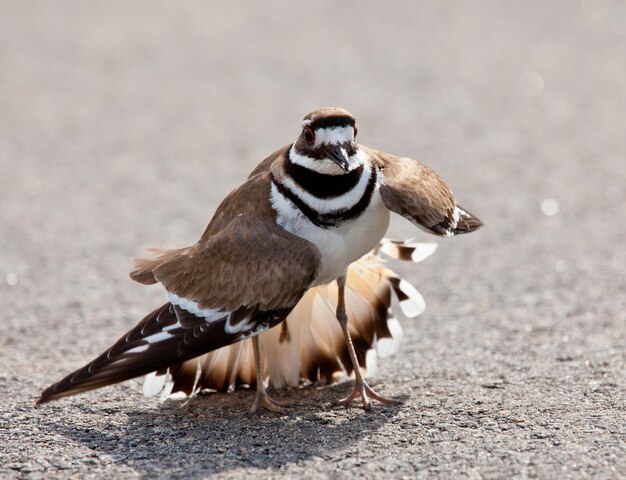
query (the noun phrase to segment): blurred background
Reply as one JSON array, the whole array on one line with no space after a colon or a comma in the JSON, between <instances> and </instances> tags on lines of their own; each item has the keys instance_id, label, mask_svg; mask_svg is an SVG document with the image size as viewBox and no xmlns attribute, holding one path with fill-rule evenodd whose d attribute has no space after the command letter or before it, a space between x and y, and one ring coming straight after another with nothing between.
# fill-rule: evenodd
<instances>
[{"instance_id":1,"label":"blurred background","mask_svg":"<svg viewBox=\"0 0 626 480\"><path fill-rule=\"evenodd\" d=\"M380 378L391 392L410 395L406 410L417 417L429 391L440 399L438 418L450 416L449 406L480 399L532 421L539 403L559 414L554 422L568 423L571 438L552 443L563 431L533 440L530 427L513 438L502 432L460 446L453 461L440 451L438 469L494 468L493 459L478 459L476 452L501 448L517 460L501 460L511 474L560 472L613 473L624 467L624 373L626 312L626 3L617 0L579 1L260 2L68 1L46 2L0 0L0 298L5 310L0 337L0 391L8 412L22 409L26 426L42 422L30 405L43 387L93 357L163 299L163 291L134 284L128 279L129 259L151 246L186 246L196 241L222 198L266 155L297 138L302 116L320 106L343 106L357 117L360 143L417 159L435 169L451 186L460 204L487 224L476 234L444 241L431 238L402 220L393 221L392 236L441 243L436 255L421 265L394 265L423 292L428 311L416 321L402 321L407 337L399 355L383 363ZM143 405L136 387L127 399L123 386L81 398L81 402L121 391L115 402ZM509 442L521 442L534 462L518 461ZM3 459L19 466L26 462L14 449ZM425 463L410 467L398 460L398 472L432 468ZM595 450L582 447L593 443L593 435L604 436ZM43 453L41 472L54 467ZM452 417L450 430L465 435ZM587 425L589 410L602 413ZM11 437L28 444L28 434ZM429 438L417 425L415 434Z\"/></svg>"}]
</instances>

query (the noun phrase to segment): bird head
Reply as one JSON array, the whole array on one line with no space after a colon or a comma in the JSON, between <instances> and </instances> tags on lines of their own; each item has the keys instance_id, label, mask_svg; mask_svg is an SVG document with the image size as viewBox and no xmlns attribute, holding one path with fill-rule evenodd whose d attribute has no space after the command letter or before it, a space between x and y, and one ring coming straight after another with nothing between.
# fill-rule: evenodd
<instances>
[{"instance_id":1,"label":"bird head","mask_svg":"<svg viewBox=\"0 0 626 480\"><path fill-rule=\"evenodd\" d=\"M308 163L307 167L317 171L329 174L346 174L363 163L358 157L358 146L355 141L357 131L354 117L344 109L332 107L315 110L307 115L302 119L302 130L294 145L295 154L300 157L296 163Z\"/></svg>"}]
</instances>

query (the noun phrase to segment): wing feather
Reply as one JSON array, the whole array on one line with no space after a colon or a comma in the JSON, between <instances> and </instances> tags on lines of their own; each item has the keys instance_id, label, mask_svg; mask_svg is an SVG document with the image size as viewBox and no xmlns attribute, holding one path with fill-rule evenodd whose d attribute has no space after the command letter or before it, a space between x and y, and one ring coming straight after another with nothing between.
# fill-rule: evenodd
<instances>
[{"instance_id":1,"label":"wing feather","mask_svg":"<svg viewBox=\"0 0 626 480\"><path fill-rule=\"evenodd\" d=\"M457 205L452 193L446 184L434 171L422 164L410 158L401 158L373 149L362 147L368 155L371 161L382 169L384 179L380 189L380 194L386 207L390 210L406 218L419 227L431 233L441 236L450 236L472 232L482 226L482 222L476 217Z\"/></svg>"},{"instance_id":2,"label":"wing feather","mask_svg":"<svg viewBox=\"0 0 626 480\"><path fill-rule=\"evenodd\" d=\"M219 354L226 355L221 371L225 379L227 367L234 358L228 358L228 350L220 349L250 335L266 330L279 323L286 317L290 309L263 311L258 308L246 308L241 312L226 313L222 319L209 321L184 311L178 306L167 303L147 316L133 329L118 340L113 346L82 368L71 373L61 380L45 390L37 403L41 403L141 376L154 371L164 374L170 366L174 385L174 392L181 390L189 394L193 391L199 361L194 358L209 351L218 350ZM250 327L230 333L226 327L229 317L233 315L246 316ZM150 386L149 391L155 390Z\"/></svg>"},{"instance_id":3,"label":"wing feather","mask_svg":"<svg viewBox=\"0 0 626 480\"><path fill-rule=\"evenodd\" d=\"M174 389L194 393L199 364L183 364L188 360L259 333L281 322L297 303L319 273L322 255L313 244L284 230L276 224L274 212L269 203L270 182L268 174L262 173L250 179L226 198L198 243L188 248L154 252L153 258L136 260L136 269L130 276L141 283L161 282L169 293L171 302L151 313L103 354L82 368L72 373L43 392L39 403L118 382L155 371L162 373L172 366ZM220 368L214 368L214 376L222 376L215 383L222 386L229 385L236 374L231 372L238 356L218 358ZM224 352L218 352L215 357L221 357Z\"/></svg>"}]
</instances>

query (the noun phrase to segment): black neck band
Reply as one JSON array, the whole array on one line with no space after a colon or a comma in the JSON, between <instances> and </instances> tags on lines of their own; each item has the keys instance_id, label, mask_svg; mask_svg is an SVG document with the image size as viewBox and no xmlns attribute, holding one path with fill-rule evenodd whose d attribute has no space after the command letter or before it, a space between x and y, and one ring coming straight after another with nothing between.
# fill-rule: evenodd
<instances>
[{"instance_id":1,"label":"black neck band","mask_svg":"<svg viewBox=\"0 0 626 480\"><path fill-rule=\"evenodd\" d=\"M358 183L363 173L363 165L345 174L337 175L330 175L317 172L297 164L288 161L286 167L286 174L294 180L296 184L309 193L316 197L324 199L332 198L340 196L352 190Z\"/></svg>"},{"instance_id":2,"label":"black neck band","mask_svg":"<svg viewBox=\"0 0 626 480\"><path fill-rule=\"evenodd\" d=\"M319 227L324 228L337 227L346 221L358 218L365 210L368 207L377 184L378 173L378 169L374 167L371 171L369 180L364 193L357 203L347 209L341 209L325 213L320 213L315 210L306 203L291 190L281 183L277 181L273 174L270 174L272 182L280 193L290 201L314 224Z\"/></svg>"}]
</instances>

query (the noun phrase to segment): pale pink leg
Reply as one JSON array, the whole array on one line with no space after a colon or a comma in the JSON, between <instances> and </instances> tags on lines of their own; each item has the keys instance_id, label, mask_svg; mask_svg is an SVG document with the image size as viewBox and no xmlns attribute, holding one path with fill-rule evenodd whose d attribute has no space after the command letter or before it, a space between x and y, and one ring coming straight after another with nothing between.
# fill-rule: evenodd
<instances>
[{"instance_id":1,"label":"pale pink leg","mask_svg":"<svg viewBox=\"0 0 626 480\"><path fill-rule=\"evenodd\" d=\"M347 405L360 395L363 403L363 408L368 411L372 410L371 400L375 400L385 404L398 404L399 402L389 399L383 397L374 392L364 379L362 375L352 340L349 332L348 321L345 305L345 286L346 278L343 276L337 279L338 289L338 300L336 316L341 326L348 349L355 374L355 385L350 395L344 399L340 400L338 404Z\"/></svg>"},{"instance_id":2,"label":"pale pink leg","mask_svg":"<svg viewBox=\"0 0 626 480\"><path fill-rule=\"evenodd\" d=\"M254 413L261 407L273 412L287 415L289 411L285 408L288 404L274 400L267 394L263 379L258 336L254 336L252 339L254 354L256 372L257 388L256 398L250 410L250 413Z\"/></svg>"}]
</instances>

